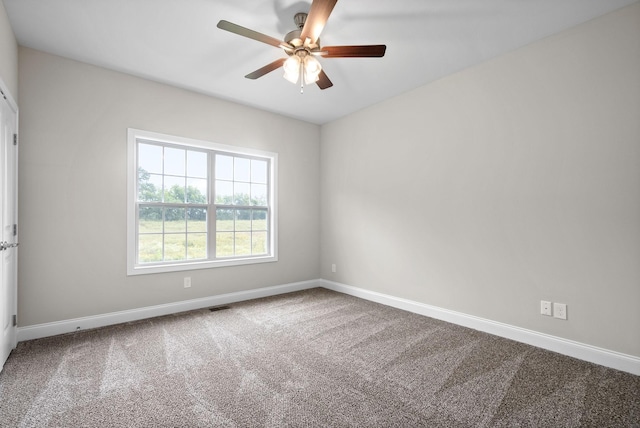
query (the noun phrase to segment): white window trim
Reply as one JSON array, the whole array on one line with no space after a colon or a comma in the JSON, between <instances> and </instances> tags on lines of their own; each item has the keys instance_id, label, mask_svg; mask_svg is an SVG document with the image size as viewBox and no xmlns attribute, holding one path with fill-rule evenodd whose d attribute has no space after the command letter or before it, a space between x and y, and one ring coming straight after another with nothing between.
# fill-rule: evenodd
<instances>
[{"instance_id":1,"label":"white window trim","mask_svg":"<svg viewBox=\"0 0 640 428\"><path fill-rule=\"evenodd\" d=\"M278 261L277 200L277 169L278 153L221 144L212 142L162 134L138 129L128 128L127 201L127 275L148 274L234 266L272 262ZM161 265L136 265L136 212L137 190L137 174L136 170L137 160L136 140L143 139L164 143L184 145L202 149L222 151L240 155L257 156L268 158L271 162L270 173L271 191L269 192L270 220L269 224L271 237L269 255L261 256L249 256L240 258L213 260L168 262Z\"/></svg>"}]
</instances>

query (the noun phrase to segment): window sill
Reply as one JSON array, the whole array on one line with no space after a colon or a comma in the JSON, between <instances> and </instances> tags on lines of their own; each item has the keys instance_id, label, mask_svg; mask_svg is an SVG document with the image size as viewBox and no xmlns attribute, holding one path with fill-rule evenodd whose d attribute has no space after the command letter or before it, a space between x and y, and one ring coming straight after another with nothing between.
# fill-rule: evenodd
<instances>
[{"instance_id":1,"label":"window sill","mask_svg":"<svg viewBox=\"0 0 640 428\"><path fill-rule=\"evenodd\" d=\"M276 262L278 261L277 256L271 256L255 257L247 258L239 258L211 261L183 262L128 266L127 273L128 276L137 275L162 273L194 270L236 266Z\"/></svg>"}]
</instances>

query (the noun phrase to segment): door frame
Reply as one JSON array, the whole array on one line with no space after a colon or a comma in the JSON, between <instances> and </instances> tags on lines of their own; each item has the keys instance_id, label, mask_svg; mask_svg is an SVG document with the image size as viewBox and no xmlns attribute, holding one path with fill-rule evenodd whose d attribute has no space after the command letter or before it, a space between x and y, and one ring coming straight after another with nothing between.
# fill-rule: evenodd
<instances>
[{"instance_id":1,"label":"door frame","mask_svg":"<svg viewBox=\"0 0 640 428\"><path fill-rule=\"evenodd\" d=\"M0 76L0 103L6 102L15 116L15 121L13 124L14 134L18 135L19 111L18 106L11 93ZM18 252L17 247L9 249L9 251L15 251L13 256L14 260L12 269L15 269L11 286L12 290L9 293L11 300L8 305L9 311L9 316L17 315L17 277L18 271L17 267L18 261ZM14 222L17 226L18 220L18 148L16 143L14 156L13 181L15 195L13 199L14 206L13 209L15 217ZM12 322L10 328L9 339L9 343L14 350L17 345L17 322ZM2 207L6 203L3 184L2 194L3 202ZM5 361L0 359L0 371L2 371ZM15 232L14 242L18 242L17 228ZM1 280L5 280L3 271ZM6 151L2 155L3 160L5 155ZM0 238L5 238L1 234ZM2 170L2 174L6 173ZM3 223L0 227L4 227ZM4 182L4 176L2 181Z\"/></svg>"}]
</instances>

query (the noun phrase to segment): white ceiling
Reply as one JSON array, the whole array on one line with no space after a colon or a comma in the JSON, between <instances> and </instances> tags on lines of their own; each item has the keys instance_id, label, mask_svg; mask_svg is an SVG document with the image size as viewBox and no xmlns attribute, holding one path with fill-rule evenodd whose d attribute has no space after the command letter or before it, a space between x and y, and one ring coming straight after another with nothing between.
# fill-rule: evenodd
<instances>
[{"instance_id":1,"label":"white ceiling","mask_svg":"<svg viewBox=\"0 0 640 428\"><path fill-rule=\"evenodd\" d=\"M385 58L320 58L321 64L335 86L323 91L314 85L307 87L302 96L296 86L283 79L281 68L257 80L244 79L245 75L285 55L280 49L218 29L216 23L223 19L280 39L295 27L292 16L297 12L307 12L311 1L275 0L3 0L12 26L20 45L184 88L318 124L325 123L504 53L637 1L633 0L397 0L391 1L339 0L321 36L322 45L387 44Z\"/></svg>"}]
</instances>

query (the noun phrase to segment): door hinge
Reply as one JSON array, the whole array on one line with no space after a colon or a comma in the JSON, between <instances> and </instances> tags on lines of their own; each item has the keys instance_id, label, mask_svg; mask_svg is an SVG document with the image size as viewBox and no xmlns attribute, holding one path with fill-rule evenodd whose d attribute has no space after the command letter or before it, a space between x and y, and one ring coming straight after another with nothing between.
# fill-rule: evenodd
<instances>
[{"instance_id":1,"label":"door hinge","mask_svg":"<svg viewBox=\"0 0 640 428\"><path fill-rule=\"evenodd\" d=\"M13 236L17 236L17 224L14 224L13 227Z\"/></svg>"},{"instance_id":2,"label":"door hinge","mask_svg":"<svg viewBox=\"0 0 640 428\"><path fill-rule=\"evenodd\" d=\"M17 325L17 316L15 313L12 318L12 322L14 327L18 326Z\"/></svg>"},{"instance_id":3,"label":"door hinge","mask_svg":"<svg viewBox=\"0 0 640 428\"><path fill-rule=\"evenodd\" d=\"M18 141L18 137L17 134L13 134L13 145L17 145Z\"/></svg>"}]
</instances>

